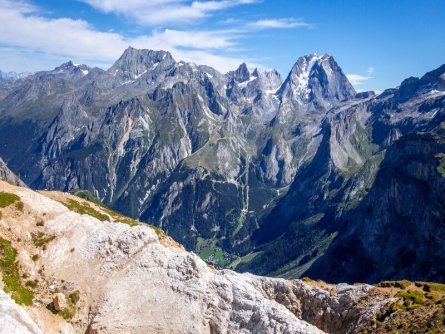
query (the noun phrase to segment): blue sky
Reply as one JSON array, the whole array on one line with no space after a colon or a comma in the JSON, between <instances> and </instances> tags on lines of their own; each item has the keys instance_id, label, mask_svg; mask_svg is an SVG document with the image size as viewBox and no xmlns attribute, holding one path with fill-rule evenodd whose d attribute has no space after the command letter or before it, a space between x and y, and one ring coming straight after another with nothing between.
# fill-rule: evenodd
<instances>
[{"instance_id":1,"label":"blue sky","mask_svg":"<svg viewBox=\"0 0 445 334\"><path fill-rule=\"evenodd\" d=\"M358 90L380 90L397 86L405 77L418 76L445 63L445 1L441 0L329 0L204 0L198 1L176 0L0 0L0 70L31 71L50 69L70 59L77 63L84 63L106 68L114 62L128 45L139 48L162 49L171 51L176 59L211 65L223 72L236 67L241 62L247 62L250 67L275 68L285 77L298 57L312 52L332 54Z\"/></svg>"}]
</instances>

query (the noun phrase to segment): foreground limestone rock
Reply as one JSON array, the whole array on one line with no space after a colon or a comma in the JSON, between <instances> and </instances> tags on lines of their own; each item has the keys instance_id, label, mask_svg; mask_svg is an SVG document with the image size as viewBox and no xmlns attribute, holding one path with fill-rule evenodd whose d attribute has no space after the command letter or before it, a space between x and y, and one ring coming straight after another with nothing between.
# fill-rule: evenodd
<instances>
[{"instance_id":1,"label":"foreground limestone rock","mask_svg":"<svg viewBox=\"0 0 445 334\"><path fill-rule=\"evenodd\" d=\"M9 333L32 334L42 334L42 332L33 321L25 310L20 307L6 294L0 289L0 333Z\"/></svg>"},{"instance_id":2,"label":"foreground limestone rock","mask_svg":"<svg viewBox=\"0 0 445 334\"><path fill-rule=\"evenodd\" d=\"M92 216L73 212L60 202L75 201L72 196L60 193L41 194L0 181L0 191L17 194L24 204L21 212L14 205L1 210L0 237L11 241L17 253L21 276L34 283L34 303L25 309L44 333L282 333L352 333L375 317L377 313L389 303L391 299L380 297L368 298L375 288L365 285L323 285L295 280L276 279L236 273L229 270L213 270L196 255L185 251L171 242L160 241L156 232L146 224L133 226L116 222L102 222ZM106 212L90 203L91 212ZM30 326L28 332L38 332L37 327ZM13 304L24 317L26 311ZM51 314L49 306L52 302L56 306ZM1 328L0 333L12 333ZM80 207L83 200L77 198Z\"/></svg>"}]
</instances>

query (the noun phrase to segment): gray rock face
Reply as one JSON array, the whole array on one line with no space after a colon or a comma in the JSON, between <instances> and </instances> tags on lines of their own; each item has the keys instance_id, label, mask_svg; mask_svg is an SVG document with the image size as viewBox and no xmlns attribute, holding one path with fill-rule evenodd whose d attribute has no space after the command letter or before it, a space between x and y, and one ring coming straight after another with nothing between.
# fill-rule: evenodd
<instances>
[{"instance_id":1,"label":"gray rock face","mask_svg":"<svg viewBox=\"0 0 445 334\"><path fill-rule=\"evenodd\" d=\"M8 182L15 185L20 186L26 186L22 180L9 169L4 161L0 158L0 179Z\"/></svg>"},{"instance_id":2,"label":"gray rock face","mask_svg":"<svg viewBox=\"0 0 445 334\"><path fill-rule=\"evenodd\" d=\"M386 151L407 134L420 131L442 133L444 91L443 66L419 79L409 78L397 89L388 90L377 96L372 93L356 93L339 66L330 55L309 55L298 59L284 83L276 71L250 71L244 63L235 71L223 74L207 66L175 61L168 52L128 48L108 71L67 63L51 71L43 72L0 86L0 155L8 161L9 167L34 188L63 189L86 189L115 209L163 228L180 242L199 253L219 252L217 265L289 277L302 275L327 249L340 230L345 218L366 196L374 181Z\"/></svg>"},{"instance_id":3,"label":"gray rock face","mask_svg":"<svg viewBox=\"0 0 445 334\"><path fill-rule=\"evenodd\" d=\"M0 82L7 81L13 81L19 79L24 78L32 74L33 73L28 72L24 72L18 73L13 71L7 72L1 71L0 69Z\"/></svg>"},{"instance_id":4,"label":"gray rock face","mask_svg":"<svg viewBox=\"0 0 445 334\"><path fill-rule=\"evenodd\" d=\"M249 263L241 264L237 269L290 277L304 275L323 278L329 281L361 281L374 282L386 279L407 278L429 280L443 279L445 272L433 256L441 257L443 250L432 241L425 241L431 238L441 243L445 238L441 222L444 216L441 197L441 167L444 148L439 144L443 138L443 126L445 118L445 92L441 75L445 71L444 67L427 74L422 78L406 82L398 89L386 91L378 96L366 94L339 105L328 112L322 121L320 135L323 139L310 163L298 171L288 193L275 208L255 234L256 246L254 250L261 253ZM407 99L404 92L408 90L411 97ZM426 271L423 266L434 269ZM421 212L417 212L413 207L418 207Z\"/></svg>"}]
</instances>

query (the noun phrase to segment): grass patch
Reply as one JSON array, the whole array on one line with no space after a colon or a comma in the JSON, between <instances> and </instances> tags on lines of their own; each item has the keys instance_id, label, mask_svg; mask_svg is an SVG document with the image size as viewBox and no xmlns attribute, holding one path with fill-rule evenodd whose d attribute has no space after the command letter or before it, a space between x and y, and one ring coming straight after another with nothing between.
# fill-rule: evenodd
<instances>
[{"instance_id":1,"label":"grass patch","mask_svg":"<svg viewBox=\"0 0 445 334\"><path fill-rule=\"evenodd\" d=\"M34 295L32 291L22 286L20 277L19 272L18 264L16 261L17 252L15 248L12 247L11 242L7 240L0 237L0 269L2 273L3 277L4 287L4 291L11 294L12 299L18 304L23 305L32 305L32 302Z\"/></svg>"},{"instance_id":2,"label":"grass patch","mask_svg":"<svg viewBox=\"0 0 445 334\"><path fill-rule=\"evenodd\" d=\"M109 216L98 211L94 209L87 203L83 203L76 201L72 199L68 199L68 203L63 203L67 208L76 213L89 215L96 218L101 221L106 221L111 220Z\"/></svg>"},{"instance_id":3,"label":"grass patch","mask_svg":"<svg viewBox=\"0 0 445 334\"><path fill-rule=\"evenodd\" d=\"M36 247L42 247L46 245L48 243L55 239L55 236L49 236L43 233L44 232L39 232L37 233L31 233L32 238L33 242Z\"/></svg>"},{"instance_id":4,"label":"grass patch","mask_svg":"<svg viewBox=\"0 0 445 334\"><path fill-rule=\"evenodd\" d=\"M70 304L65 308L61 309L58 313L60 313L58 314L64 318L62 319L68 320L73 318L76 313L76 308L74 305Z\"/></svg>"},{"instance_id":5,"label":"grass patch","mask_svg":"<svg viewBox=\"0 0 445 334\"><path fill-rule=\"evenodd\" d=\"M20 197L14 194L5 192L0 192L0 208L4 208L7 207L12 204L20 201Z\"/></svg>"},{"instance_id":6,"label":"grass patch","mask_svg":"<svg viewBox=\"0 0 445 334\"><path fill-rule=\"evenodd\" d=\"M77 190L79 189L70 191L70 193L76 196L86 200L95 204L101 207L109 216L113 218L113 220L121 222L131 226L136 226L140 224L140 222L136 220L122 215L117 212L112 210L105 205L101 200L96 197L90 192L86 190ZM107 216L106 220L109 220L109 217Z\"/></svg>"},{"instance_id":7,"label":"grass patch","mask_svg":"<svg viewBox=\"0 0 445 334\"><path fill-rule=\"evenodd\" d=\"M427 300L426 300L424 292L420 290L409 290L405 291L399 291L395 296L401 298L403 302L404 310L410 310L421 307L427 304Z\"/></svg>"},{"instance_id":8,"label":"grass patch","mask_svg":"<svg viewBox=\"0 0 445 334\"><path fill-rule=\"evenodd\" d=\"M96 197L90 192L86 190L74 189L76 190L71 190L69 193L74 195L80 198L84 199L97 205L102 207L106 207L105 206L101 200L100 200Z\"/></svg>"},{"instance_id":9,"label":"grass patch","mask_svg":"<svg viewBox=\"0 0 445 334\"><path fill-rule=\"evenodd\" d=\"M403 290L407 288L413 284L413 283L407 280L403 280L399 281L385 281L378 284L377 285L378 287L391 288L398 288Z\"/></svg>"}]
</instances>

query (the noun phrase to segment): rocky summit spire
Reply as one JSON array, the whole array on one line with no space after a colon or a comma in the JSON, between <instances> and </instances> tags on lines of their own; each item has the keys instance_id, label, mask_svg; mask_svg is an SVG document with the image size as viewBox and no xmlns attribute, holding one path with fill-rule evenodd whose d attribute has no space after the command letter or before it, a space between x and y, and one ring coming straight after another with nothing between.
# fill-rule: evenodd
<instances>
[{"instance_id":1,"label":"rocky summit spire","mask_svg":"<svg viewBox=\"0 0 445 334\"><path fill-rule=\"evenodd\" d=\"M130 47L128 47L121 56L108 71L109 72L114 75L117 73L126 73L132 76L138 76L149 70L153 70L158 64L162 64L162 67L172 67L175 61L169 51L158 51L143 49L141 50Z\"/></svg>"},{"instance_id":2,"label":"rocky summit spire","mask_svg":"<svg viewBox=\"0 0 445 334\"><path fill-rule=\"evenodd\" d=\"M354 89L341 69L332 56L327 55L319 56L315 53L299 58L293 67L287 78L277 93L283 102L291 103L298 110L304 112L309 112L326 111L336 105L343 100L351 98L356 94Z\"/></svg>"}]
</instances>

